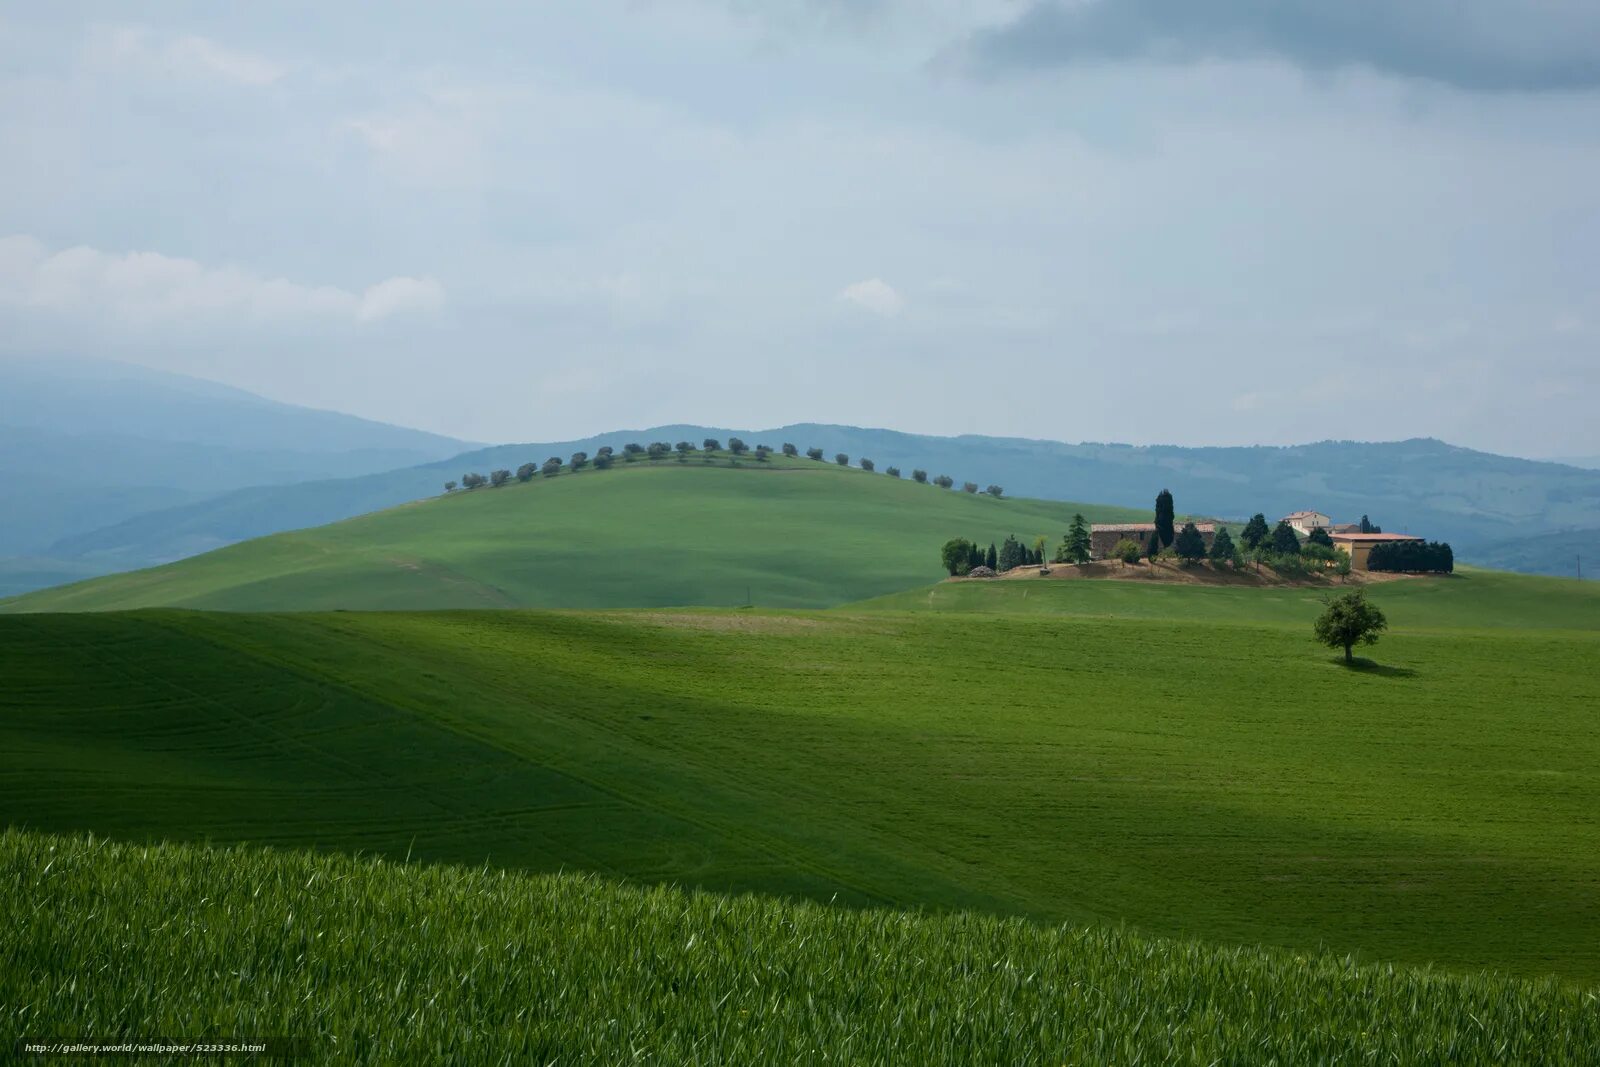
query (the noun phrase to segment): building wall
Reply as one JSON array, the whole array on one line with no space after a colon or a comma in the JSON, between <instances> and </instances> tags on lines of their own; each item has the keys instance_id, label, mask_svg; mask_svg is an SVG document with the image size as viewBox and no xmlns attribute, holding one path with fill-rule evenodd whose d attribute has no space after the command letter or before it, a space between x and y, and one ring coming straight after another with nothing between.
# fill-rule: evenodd
<instances>
[{"instance_id":1,"label":"building wall","mask_svg":"<svg viewBox=\"0 0 1600 1067\"><path fill-rule=\"evenodd\" d=\"M1125 538L1136 542L1143 549L1147 546L1154 529L1152 525L1140 532L1091 531L1091 557L1095 559L1106 559L1118 543ZM1208 552L1212 545L1215 535L1214 528L1210 530L1201 527L1201 534ZM1174 529L1181 530L1183 524L1179 523Z\"/></svg>"}]
</instances>

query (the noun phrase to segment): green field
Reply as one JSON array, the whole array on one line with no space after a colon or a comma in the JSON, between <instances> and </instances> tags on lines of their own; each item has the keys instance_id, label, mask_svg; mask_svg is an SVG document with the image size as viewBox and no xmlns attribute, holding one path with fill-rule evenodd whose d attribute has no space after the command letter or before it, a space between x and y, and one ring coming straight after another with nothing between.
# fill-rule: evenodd
<instances>
[{"instance_id":1,"label":"green field","mask_svg":"<svg viewBox=\"0 0 1600 1067\"><path fill-rule=\"evenodd\" d=\"M1600 981L1600 742L1593 725L1600 698L1591 618L1573 606L1547 627L1491 625L1540 580L1474 576L1387 603L1396 627L1376 652L1382 667L1348 672L1308 637L1316 604L1280 605L1283 622L1243 622L1206 589L1132 585L1114 595L1145 597L1139 617L927 611L308 614L286 616L171 612L16 616L0 619L6 692L0 724L0 806L12 825L140 839L251 841L550 871L575 868L645 880L869 903L967 909L1083 923L1130 923L1151 933L1359 953L1361 957ZM1446 592L1482 582L1483 594L1459 599L1451 627ZM1009 583L1073 595L1076 583Z\"/></svg>"},{"instance_id":2,"label":"green field","mask_svg":"<svg viewBox=\"0 0 1600 1067\"><path fill-rule=\"evenodd\" d=\"M1103 929L1086 931L974 916L933 916L631 887L578 875L544 876L250 850L112 846L102 842L0 833L0 1037L293 1037L309 1062L594 1063L855 1063L1053 1065L1064 1063L1592 1063L1600 1028L1594 995L1554 983L1358 966L1334 956L1217 948Z\"/></svg>"},{"instance_id":3,"label":"green field","mask_svg":"<svg viewBox=\"0 0 1600 1067\"><path fill-rule=\"evenodd\" d=\"M940 577L938 547L953 535L997 543L1010 534L1058 543L1075 510L1095 521L1132 521L1149 515L1131 509L1053 501L993 499L810 461L775 457L767 463L643 462L452 494L325 526L258 539L158 568L101 578L0 602L0 611L81 611L166 606L245 611L547 607L735 606L824 607L919 585Z\"/></svg>"}]
</instances>

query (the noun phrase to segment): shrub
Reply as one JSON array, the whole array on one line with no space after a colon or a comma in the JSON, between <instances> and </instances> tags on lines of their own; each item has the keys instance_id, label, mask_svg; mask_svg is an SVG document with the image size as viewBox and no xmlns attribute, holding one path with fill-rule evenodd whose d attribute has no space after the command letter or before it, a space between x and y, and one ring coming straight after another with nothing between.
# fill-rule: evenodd
<instances>
[{"instance_id":1,"label":"shrub","mask_svg":"<svg viewBox=\"0 0 1600 1067\"><path fill-rule=\"evenodd\" d=\"M919 484L925 484L928 480L928 476L926 471L921 469L914 469L912 473L912 479Z\"/></svg>"},{"instance_id":2,"label":"shrub","mask_svg":"<svg viewBox=\"0 0 1600 1067\"><path fill-rule=\"evenodd\" d=\"M895 466L890 466L885 469L886 476L897 479L901 477L901 469Z\"/></svg>"},{"instance_id":3,"label":"shrub","mask_svg":"<svg viewBox=\"0 0 1600 1067\"><path fill-rule=\"evenodd\" d=\"M790 457L796 457L798 454L798 448L792 443L784 443L781 447L783 455Z\"/></svg>"},{"instance_id":4,"label":"shrub","mask_svg":"<svg viewBox=\"0 0 1600 1067\"><path fill-rule=\"evenodd\" d=\"M870 458L862 458L859 462L860 468L864 471L871 472L875 470L875 464Z\"/></svg>"},{"instance_id":5,"label":"shrub","mask_svg":"<svg viewBox=\"0 0 1600 1067\"><path fill-rule=\"evenodd\" d=\"M1144 554L1142 548L1136 541L1126 538L1121 538L1112 549L1111 556L1125 564L1136 564Z\"/></svg>"},{"instance_id":6,"label":"shrub","mask_svg":"<svg viewBox=\"0 0 1600 1067\"><path fill-rule=\"evenodd\" d=\"M834 459L837 465L844 466L849 466L849 457L847 454L840 452L835 455Z\"/></svg>"},{"instance_id":7,"label":"shrub","mask_svg":"<svg viewBox=\"0 0 1600 1067\"><path fill-rule=\"evenodd\" d=\"M974 482L964 482L962 487L964 492L971 494L976 494L980 487Z\"/></svg>"}]
</instances>

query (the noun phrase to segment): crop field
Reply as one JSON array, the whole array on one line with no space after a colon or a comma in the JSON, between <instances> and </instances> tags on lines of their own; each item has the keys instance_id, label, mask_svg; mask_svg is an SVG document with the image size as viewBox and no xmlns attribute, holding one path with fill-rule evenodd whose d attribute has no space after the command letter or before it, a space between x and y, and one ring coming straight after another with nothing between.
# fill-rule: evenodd
<instances>
[{"instance_id":1,"label":"crop field","mask_svg":"<svg viewBox=\"0 0 1600 1067\"><path fill-rule=\"evenodd\" d=\"M1394 626L1366 670L1348 671L1309 639L1315 605L1286 596L1262 623L1216 607L1230 590L1152 586L1113 591L1148 598L1128 614L920 610L337 613L284 615L172 612L0 617L0 807L8 824L45 832L92 832L130 841L248 842L542 872L563 870L849 904L957 909L1080 924L1128 924L1150 934L1355 954L1364 959L1600 982L1600 683L1592 621L1579 601L1539 624L1514 612L1533 580L1471 574L1446 586L1393 582L1382 591ZM990 596L995 586L937 585L930 594ZM1049 583L1069 598L1096 583Z\"/></svg>"},{"instance_id":2,"label":"crop field","mask_svg":"<svg viewBox=\"0 0 1600 1067\"><path fill-rule=\"evenodd\" d=\"M953 535L1000 543L1009 534L1058 542L1073 514L1081 510L1091 521L1128 521L1148 516L1132 509L1056 501L994 499L816 462L776 457L766 463L643 462L451 494L326 526L261 538L153 569L95 579L0 602L0 612L105 610L161 606L247 611L541 607L574 608L681 606L823 607L921 585L940 577L938 547Z\"/></svg>"},{"instance_id":3,"label":"crop field","mask_svg":"<svg viewBox=\"0 0 1600 1067\"><path fill-rule=\"evenodd\" d=\"M1333 955L1216 947L1107 929L1072 929L994 917L922 914L622 885L589 874L544 875L254 849L148 848L8 831L0 835L0 1036L274 1035L296 1039L302 1055L318 1062L591 1063L867 1063L1051 1065L1062 1063L1589 1063L1600 1042L1595 994L1556 982L1362 965Z\"/></svg>"}]
</instances>

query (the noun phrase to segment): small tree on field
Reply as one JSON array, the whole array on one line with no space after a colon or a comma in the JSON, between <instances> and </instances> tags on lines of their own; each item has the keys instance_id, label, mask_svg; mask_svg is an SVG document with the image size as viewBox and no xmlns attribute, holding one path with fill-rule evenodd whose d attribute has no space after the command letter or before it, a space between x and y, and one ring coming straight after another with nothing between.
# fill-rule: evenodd
<instances>
[{"instance_id":1,"label":"small tree on field","mask_svg":"<svg viewBox=\"0 0 1600 1067\"><path fill-rule=\"evenodd\" d=\"M741 439L737 437L731 437L728 442L728 450L736 456L742 455L748 451L748 445Z\"/></svg>"},{"instance_id":2,"label":"small tree on field","mask_svg":"<svg viewBox=\"0 0 1600 1067\"><path fill-rule=\"evenodd\" d=\"M1260 547L1270 537L1270 531L1263 513L1257 513L1250 519L1241 532L1240 542L1246 550L1252 551Z\"/></svg>"},{"instance_id":3,"label":"small tree on field","mask_svg":"<svg viewBox=\"0 0 1600 1067\"><path fill-rule=\"evenodd\" d=\"M528 462L519 466L516 472L516 476L519 482L525 483L531 480L537 472L538 468L534 463Z\"/></svg>"},{"instance_id":4,"label":"small tree on field","mask_svg":"<svg viewBox=\"0 0 1600 1067\"><path fill-rule=\"evenodd\" d=\"M937 486L944 489L951 489L954 485L953 479L947 475L940 475L933 479L933 483Z\"/></svg>"},{"instance_id":5,"label":"small tree on field","mask_svg":"<svg viewBox=\"0 0 1600 1067\"><path fill-rule=\"evenodd\" d=\"M499 469L491 472L490 479L491 487L498 488L504 485L512 477L512 472L507 469Z\"/></svg>"},{"instance_id":6,"label":"small tree on field","mask_svg":"<svg viewBox=\"0 0 1600 1067\"><path fill-rule=\"evenodd\" d=\"M897 479L901 478L902 474L901 470L896 466L890 466L885 469L886 476Z\"/></svg>"},{"instance_id":7,"label":"small tree on field","mask_svg":"<svg viewBox=\"0 0 1600 1067\"><path fill-rule=\"evenodd\" d=\"M951 576L965 575L971 567L970 558L973 545L964 538L955 538L946 542L941 550L941 561Z\"/></svg>"},{"instance_id":8,"label":"small tree on field","mask_svg":"<svg viewBox=\"0 0 1600 1067\"><path fill-rule=\"evenodd\" d=\"M709 453L720 451L721 445L719 439L709 438L705 438L702 443L703 450Z\"/></svg>"},{"instance_id":9,"label":"small tree on field","mask_svg":"<svg viewBox=\"0 0 1600 1067\"><path fill-rule=\"evenodd\" d=\"M758 462L766 463L773 451L767 445L758 445L755 450L755 457Z\"/></svg>"},{"instance_id":10,"label":"small tree on field","mask_svg":"<svg viewBox=\"0 0 1600 1067\"><path fill-rule=\"evenodd\" d=\"M806 454L807 458L816 461L821 461L825 455L821 448L813 447L807 449Z\"/></svg>"},{"instance_id":11,"label":"small tree on field","mask_svg":"<svg viewBox=\"0 0 1600 1067\"><path fill-rule=\"evenodd\" d=\"M482 475L474 472L468 472L462 476L461 481L463 488L470 490L485 484L486 480Z\"/></svg>"},{"instance_id":12,"label":"small tree on field","mask_svg":"<svg viewBox=\"0 0 1600 1067\"><path fill-rule=\"evenodd\" d=\"M456 489L458 482L451 480L444 483L445 492L450 493Z\"/></svg>"},{"instance_id":13,"label":"small tree on field","mask_svg":"<svg viewBox=\"0 0 1600 1067\"><path fill-rule=\"evenodd\" d=\"M1136 541L1126 538L1121 538L1113 548L1111 555L1120 561L1124 566L1137 563L1142 555L1142 549Z\"/></svg>"},{"instance_id":14,"label":"small tree on field","mask_svg":"<svg viewBox=\"0 0 1600 1067\"><path fill-rule=\"evenodd\" d=\"M1352 648L1358 644L1371 645L1376 643L1380 635L1387 627L1387 621L1381 610L1367 600L1364 591L1356 590L1328 600L1326 609L1313 625L1316 639L1331 648L1343 648L1346 665L1353 663Z\"/></svg>"},{"instance_id":15,"label":"small tree on field","mask_svg":"<svg viewBox=\"0 0 1600 1067\"><path fill-rule=\"evenodd\" d=\"M675 446L676 451L682 456L687 457L687 455L695 450L695 446L690 441L680 441Z\"/></svg>"},{"instance_id":16,"label":"small tree on field","mask_svg":"<svg viewBox=\"0 0 1600 1067\"><path fill-rule=\"evenodd\" d=\"M835 455L834 459L837 465L844 466L849 466L849 457L847 454L840 452Z\"/></svg>"},{"instance_id":17,"label":"small tree on field","mask_svg":"<svg viewBox=\"0 0 1600 1067\"><path fill-rule=\"evenodd\" d=\"M1206 548L1203 536L1193 521L1185 523L1181 530L1176 536L1173 547L1178 557L1188 563L1197 562L1206 557Z\"/></svg>"},{"instance_id":18,"label":"small tree on field","mask_svg":"<svg viewBox=\"0 0 1600 1067\"><path fill-rule=\"evenodd\" d=\"M969 494L976 494L979 488L976 482L963 482L963 491Z\"/></svg>"},{"instance_id":19,"label":"small tree on field","mask_svg":"<svg viewBox=\"0 0 1600 1067\"><path fill-rule=\"evenodd\" d=\"M607 470L612 467L614 460L612 451L608 448L601 448L592 462L597 470Z\"/></svg>"},{"instance_id":20,"label":"small tree on field","mask_svg":"<svg viewBox=\"0 0 1600 1067\"><path fill-rule=\"evenodd\" d=\"M656 461L662 458L671 452L671 446L664 442L652 442L645 451L649 460Z\"/></svg>"},{"instance_id":21,"label":"small tree on field","mask_svg":"<svg viewBox=\"0 0 1600 1067\"><path fill-rule=\"evenodd\" d=\"M588 464L590 460L589 454L583 451L578 451L573 454L569 462L571 469L575 471L580 470Z\"/></svg>"},{"instance_id":22,"label":"small tree on field","mask_svg":"<svg viewBox=\"0 0 1600 1067\"><path fill-rule=\"evenodd\" d=\"M1218 566L1235 561L1236 547L1226 527L1218 526L1209 555L1212 562Z\"/></svg>"},{"instance_id":23,"label":"small tree on field","mask_svg":"<svg viewBox=\"0 0 1600 1067\"><path fill-rule=\"evenodd\" d=\"M912 473L912 479L919 484L926 484L928 480L928 475L926 471L921 469L914 469Z\"/></svg>"},{"instance_id":24,"label":"small tree on field","mask_svg":"<svg viewBox=\"0 0 1600 1067\"><path fill-rule=\"evenodd\" d=\"M998 485L991 484L984 489L984 492L994 498L998 499L1003 497L1004 489Z\"/></svg>"},{"instance_id":25,"label":"small tree on field","mask_svg":"<svg viewBox=\"0 0 1600 1067\"><path fill-rule=\"evenodd\" d=\"M875 464L870 458L863 458L859 461L859 465L862 470L868 472L873 472L875 469Z\"/></svg>"},{"instance_id":26,"label":"small tree on field","mask_svg":"<svg viewBox=\"0 0 1600 1067\"><path fill-rule=\"evenodd\" d=\"M784 443L781 447L783 455L790 457L796 457L798 454L797 446L791 443Z\"/></svg>"},{"instance_id":27,"label":"small tree on field","mask_svg":"<svg viewBox=\"0 0 1600 1067\"><path fill-rule=\"evenodd\" d=\"M1319 545L1331 549L1333 548L1333 543L1331 537L1326 529L1322 527L1314 527L1308 535L1308 545Z\"/></svg>"},{"instance_id":28,"label":"small tree on field","mask_svg":"<svg viewBox=\"0 0 1600 1067\"><path fill-rule=\"evenodd\" d=\"M1159 538L1163 548L1173 545L1175 536L1174 501L1170 490L1164 489L1158 495L1155 506L1155 531Z\"/></svg>"},{"instance_id":29,"label":"small tree on field","mask_svg":"<svg viewBox=\"0 0 1600 1067\"><path fill-rule=\"evenodd\" d=\"M563 465L562 460L558 457L551 456L542 465L541 470L544 476L549 477L554 477L559 473Z\"/></svg>"},{"instance_id":30,"label":"small tree on field","mask_svg":"<svg viewBox=\"0 0 1600 1067\"><path fill-rule=\"evenodd\" d=\"M1300 552L1300 543L1298 537L1292 527L1285 521L1280 520L1272 533L1270 545L1273 552L1280 556L1298 556Z\"/></svg>"},{"instance_id":31,"label":"small tree on field","mask_svg":"<svg viewBox=\"0 0 1600 1067\"><path fill-rule=\"evenodd\" d=\"M1092 546L1092 538L1087 521L1081 513L1074 516L1057 554L1056 562L1068 562L1076 564L1084 564L1090 561Z\"/></svg>"}]
</instances>

